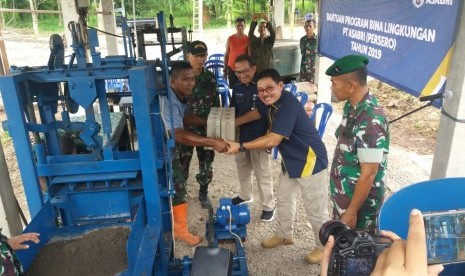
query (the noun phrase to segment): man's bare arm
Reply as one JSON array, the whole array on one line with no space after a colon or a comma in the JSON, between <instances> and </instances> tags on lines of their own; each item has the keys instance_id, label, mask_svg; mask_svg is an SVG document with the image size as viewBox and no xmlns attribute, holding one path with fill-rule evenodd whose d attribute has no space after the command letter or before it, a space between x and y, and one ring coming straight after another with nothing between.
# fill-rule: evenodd
<instances>
[{"instance_id":1,"label":"man's bare arm","mask_svg":"<svg viewBox=\"0 0 465 276\"><path fill-rule=\"evenodd\" d=\"M186 113L183 119L183 121L184 125L199 126L206 126L207 124L207 118L202 117L194 114L192 113Z\"/></svg>"},{"instance_id":2,"label":"man's bare arm","mask_svg":"<svg viewBox=\"0 0 465 276\"><path fill-rule=\"evenodd\" d=\"M175 142L181 144L189 146L201 146L212 147L219 152L223 152L227 151L228 145L223 139L210 138L198 135L186 130L180 128L176 128L174 132L175 134Z\"/></svg>"},{"instance_id":3,"label":"man's bare arm","mask_svg":"<svg viewBox=\"0 0 465 276\"><path fill-rule=\"evenodd\" d=\"M278 134L274 133L271 132L254 140L249 142L243 143L243 145L247 150L262 149L268 149L273 147L279 145L284 138L284 137ZM226 141L229 145L229 150L228 148L227 154L237 154L239 151L239 143L230 141Z\"/></svg>"},{"instance_id":4,"label":"man's bare arm","mask_svg":"<svg viewBox=\"0 0 465 276\"><path fill-rule=\"evenodd\" d=\"M257 109L254 109L241 116L236 118L235 121L235 123L236 127L259 119L262 118L261 114L259 113Z\"/></svg>"},{"instance_id":5,"label":"man's bare arm","mask_svg":"<svg viewBox=\"0 0 465 276\"><path fill-rule=\"evenodd\" d=\"M229 37L226 44L226 49L224 59L224 71L226 72L228 66L229 60L230 44ZM224 77L226 78L227 76L225 75Z\"/></svg>"}]
</instances>

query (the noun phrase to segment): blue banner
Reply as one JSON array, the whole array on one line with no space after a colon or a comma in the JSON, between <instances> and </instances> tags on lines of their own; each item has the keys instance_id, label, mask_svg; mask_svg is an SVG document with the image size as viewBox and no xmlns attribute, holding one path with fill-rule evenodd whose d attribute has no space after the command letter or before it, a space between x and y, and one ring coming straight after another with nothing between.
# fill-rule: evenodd
<instances>
[{"instance_id":1,"label":"blue banner","mask_svg":"<svg viewBox=\"0 0 465 276\"><path fill-rule=\"evenodd\" d=\"M321 0L319 46L319 53L333 59L336 59L349 54L362 54L371 58L368 67L370 75L409 93L415 96L426 96L440 92L445 87L462 5L462 0L359 0L355 1L341 0Z\"/></svg>"}]
</instances>

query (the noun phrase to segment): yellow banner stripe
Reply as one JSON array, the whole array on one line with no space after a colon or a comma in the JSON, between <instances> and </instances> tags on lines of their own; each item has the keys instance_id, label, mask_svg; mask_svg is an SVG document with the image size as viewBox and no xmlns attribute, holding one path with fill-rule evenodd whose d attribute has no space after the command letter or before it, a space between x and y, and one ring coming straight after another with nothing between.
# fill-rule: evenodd
<instances>
[{"instance_id":1,"label":"yellow banner stripe","mask_svg":"<svg viewBox=\"0 0 465 276\"><path fill-rule=\"evenodd\" d=\"M435 72L432 76L428 83L427 83L419 96L420 97L424 96L428 96L434 93L437 93L437 91L442 85L444 81L447 77L449 72L450 65L454 47L454 44L449 50Z\"/></svg>"}]
</instances>

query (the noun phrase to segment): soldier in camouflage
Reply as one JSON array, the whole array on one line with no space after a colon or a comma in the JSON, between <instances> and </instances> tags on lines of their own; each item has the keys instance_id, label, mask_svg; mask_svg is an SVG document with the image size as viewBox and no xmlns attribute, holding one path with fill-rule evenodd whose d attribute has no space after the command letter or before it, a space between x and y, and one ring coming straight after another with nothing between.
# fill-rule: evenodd
<instances>
[{"instance_id":1,"label":"soldier in camouflage","mask_svg":"<svg viewBox=\"0 0 465 276\"><path fill-rule=\"evenodd\" d=\"M215 76L213 73L205 69L204 66L208 56L206 43L200 41L194 41L188 46L187 60L193 68L195 76L195 86L187 103L188 107L187 112L198 116L206 120L202 122L195 122L189 123L189 116L186 120L185 129L198 135L206 137L206 122L211 108L220 106ZM200 185L199 194L199 198L202 208L209 208L211 204L208 194L208 188L213 176L212 163L214 160L214 151L210 149L206 149L202 146L197 146L196 148L199 165L199 172L196 176L197 181ZM181 166L183 171L184 178L187 180L189 172L189 168L193 153L193 147L180 144L179 148Z\"/></svg>"},{"instance_id":2,"label":"soldier in camouflage","mask_svg":"<svg viewBox=\"0 0 465 276\"><path fill-rule=\"evenodd\" d=\"M349 55L338 60L326 70L326 74L330 76L332 84L331 89L338 100L347 100L343 112L343 118L341 124L336 131L337 143L330 173L330 188L333 205L333 217L342 221L352 228L375 230L377 214L384 200L387 163L387 156L389 149L389 131L388 122L383 109L379 104L377 99L369 93L367 85L367 68L368 60L365 56L357 55Z\"/></svg>"},{"instance_id":3,"label":"soldier in camouflage","mask_svg":"<svg viewBox=\"0 0 465 276\"><path fill-rule=\"evenodd\" d=\"M304 28L306 33L307 34L300 39L301 61L299 79L299 81L305 81L315 83L315 71L317 51L318 38L314 31L316 27L316 23L315 19L311 18L306 20L304 24Z\"/></svg>"}]
</instances>

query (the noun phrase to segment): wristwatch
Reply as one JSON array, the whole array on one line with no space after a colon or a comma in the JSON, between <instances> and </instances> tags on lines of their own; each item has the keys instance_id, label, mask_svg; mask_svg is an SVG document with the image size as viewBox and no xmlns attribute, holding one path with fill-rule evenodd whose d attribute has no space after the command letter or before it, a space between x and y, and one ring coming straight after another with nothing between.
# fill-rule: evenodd
<instances>
[{"instance_id":1,"label":"wristwatch","mask_svg":"<svg viewBox=\"0 0 465 276\"><path fill-rule=\"evenodd\" d=\"M246 149L241 141L240 143L239 146L240 144L239 148L239 152L245 152L246 150Z\"/></svg>"}]
</instances>

